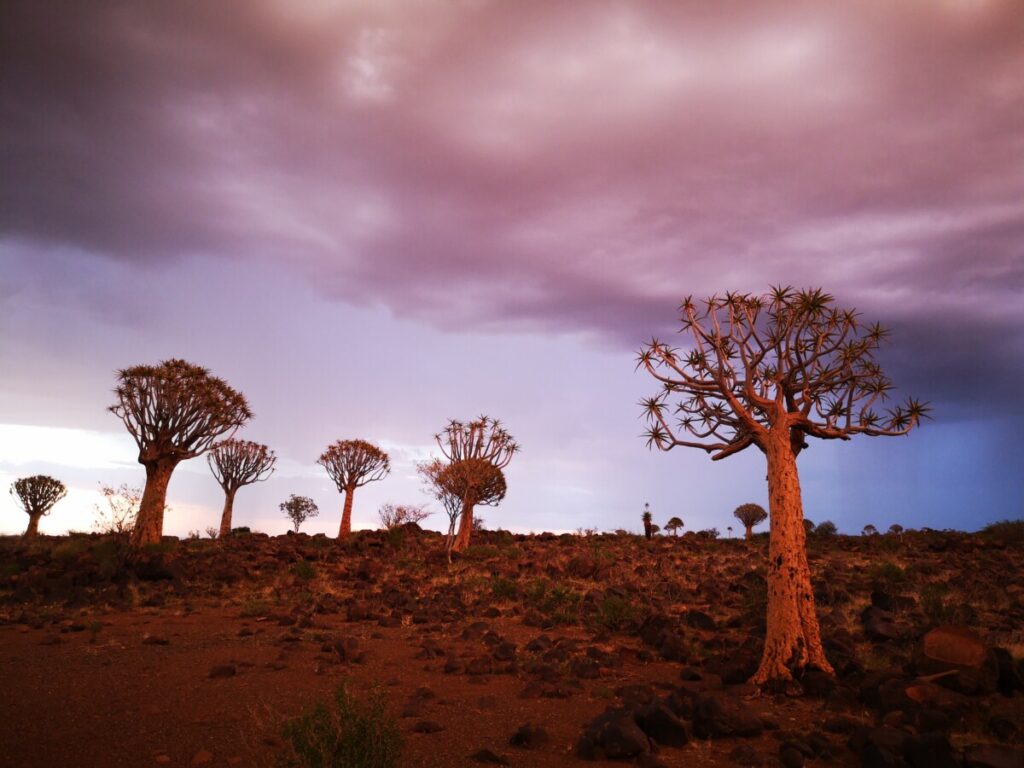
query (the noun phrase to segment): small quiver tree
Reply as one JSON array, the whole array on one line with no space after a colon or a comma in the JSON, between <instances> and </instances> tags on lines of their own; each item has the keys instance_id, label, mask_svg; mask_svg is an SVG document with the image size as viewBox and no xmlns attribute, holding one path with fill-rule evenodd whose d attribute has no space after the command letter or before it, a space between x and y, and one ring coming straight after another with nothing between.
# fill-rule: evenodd
<instances>
[{"instance_id":1,"label":"small quiver tree","mask_svg":"<svg viewBox=\"0 0 1024 768\"><path fill-rule=\"evenodd\" d=\"M519 445L498 420L482 415L478 419L465 423L455 420L450 421L443 431L434 436L443 454L452 466L467 461L472 462L453 472L463 479L459 482L471 482L477 486L495 481L497 475L482 468L478 462L484 462L499 470L505 468L520 449ZM459 528L451 548L455 551L463 551L469 547L473 528L473 509L478 503L496 505L500 500L489 502L473 501L475 491L464 497L459 523ZM503 489L500 498L504 497L504 474L500 472Z\"/></svg>"},{"instance_id":2,"label":"small quiver tree","mask_svg":"<svg viewBox=\"0 0 1024 768\"><path fill-rule=\"evenodd\" d=\"M279 505L279 509L287 516L292 523L294 532L298 533L302 523L311 518L316 517L319 513L318 505L309 497L292 494L287 500Z\"/></svg>"},{"instance_id":3,"label":"small quiver tree","mask_svg":"<svg viewBox=\"0 0 1024 768\"><path fill-rule=\"evenodd\" d=\"M651 540L653 533L653 516L651 510L650 512L649 504L645 503L644 509L641 517L644 530L645 539Z\"/></svg>"},{"instance_id":4,"label":"small quiver tree","mask_svg":"<svg viewBox=\"0 0 1024 768\"><path fill-rule=\"evenodd\" d=\"M264 481L272 475L276 461L276 454L266 446L255 442L235 439L228 439L213 446L207 455L207 461L214 476L224 492L225 500L218 534L222 538L230 535L232 524L233 502L238 489L246 485Z\"/></svg>"},{"instance_id":5,"label":"small quiver tree","mask_svg":"<svg viewBox=\"0 0 1024 768\"><path fill-rule=\"evenodd\" d=\"M436 459L419 466L419 471L427 485L428 491L441 503L450 519L446 539L446 553L450 563L452 551L457 551L458 536L455 531L456 522L465 521L467 506L471 510L478 505L495 506L503 500L507 490L503 471L485 459L471 458L449 463Z\"/></svg>"},{"instance_id":6,"label":"small quiver tree","mask_svg":"<svg viewBox=\"0 0 1024 768\"><path fill-rule=\"evenodd\" d=\"M60 481L47 475L35 475L15 480L11 485L10 492L18 504L29 517L29 523L24 534L24 538L35 538L38 534L38 527L40 518L49 513L55 504L66 496L67 490L65 485Z\"/></svg>"},{"instance_id":7,"label":"small quiver tree","mask_svg":"<svg viewBox=\"0 0 1024 768\"><path fill-rule=\"evenodd\" d=\"M750 540L753 535L753 527L759 524L768 518L768 514L760 505L752 503L747 503L741 505L734 510L733 515L737 519L745 526L745 539Z\"/></svg>"},{"instance_id":8,"label":"small quiver tree","mask_svg":"<svg viewBox=\"0 0 1024 768\"><path fill-rule=\"evenodd\" d=\"M117 402L108 410L120 417L139 447L138 461L146 468L146 483L130 542L136 546L160 542L162 535L167 488L174 469L180 462L201 455L219 438L234 431L248 421L252 415L245 397L206 369L178 359L171 359L154 366L137 366L119 371L116 392Z\"/></svg>"},{"instance_id":9,"label":"small quiver tree","mask_svg":"<svg viewBox=\"0 0 1024 768\"><path fill-rule=\"evenodd\" d=\"M351 516L354 492L358 488L368 483L382 479L390 473L390 462L387 454L376 446L364 440L337 441L328 447L319 458L318 463L323 466L339 491L345 495L344 505L339 532L339 539L349 536L351 532Z\"/></svg>"},{"instance_id":10,"label":"small quiver tree","mask_svg":"<svg viewBox=\"0 0 1024 768\"><path fill-rule=\"evenodd\" d=\"M669 519L665 526L666 530L672 531L673 536L677 536L679 529L684 528L684 523L682 519L676 516Z\"/></svg>"},{"instance_id":11,"label":"small quiver tree","mask_svg":"<svg viewBox=\"0 0 1024 768\"><path fill-rule=\"evenodd\" d=\"M767 460L770 519L767 628L762 661L751 682L786 686L807 667L833 672L823 652L807 560L801 494L796 460L810 438L848 440L855 436L902 436L918 425L928 408L913 398L883 414L875 409L888 398L892 385L873 356L888 334L879 324L865 326L856 312L835 306L833 297L819 289L798 291L791 288L775 288L765 295L731 293L697 302L688 297L681 305L682 331L688 335L688 350L677 350L655 339L640 351L637 363L662 385L660 393L642 403L649 421L648 444L666 451L678 446L701 449L719 461L755 445Z\"/></svg>"}]
</instances>

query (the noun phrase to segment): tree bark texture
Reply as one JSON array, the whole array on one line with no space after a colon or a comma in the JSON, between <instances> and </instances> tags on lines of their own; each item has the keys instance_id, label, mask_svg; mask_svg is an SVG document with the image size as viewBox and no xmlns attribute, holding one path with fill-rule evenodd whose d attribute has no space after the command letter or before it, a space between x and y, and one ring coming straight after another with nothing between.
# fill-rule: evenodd
<instances>
[{"instance_id":1,"label":"tree bark texture","mask_svg":"<svg viewBox=\"0 0 1024 768\"><path fill-rule=\"evenodd\" d=\"M793 674L812 667L833 674L833 670L823 651L807 559L801 495L795 455L791 445L788 427L781 425L770 432L767 444L770 526L766 639L761 663L751 682L760 685L783 682L793 679Z\"/></svg>"},{"instance_id":2,"label":"tree bark texture","mask_svg":"<svg viewBox=\"0 0 1024 768\"><path fill-rule=\"evenodd\" d=\"M236 490L225 491L225 500L220 525L219 536L224 537L230 535L232 527L233 501L235 496Z\"/></svg>"},{"instance_id":3,"label":"tree bark texture","mask_svg":"<svg viewBox=\"0 0 1024 768\"><path fill-rule=\"evenodd\" d=\"M35 538L38 534L38 527L41 514L29 514L29 523L24 535L25 538Z\"/></svg>"},{"instance_id":4,"label":"tree bark texture","mask_svg":"<svg viewBox=\"0 0 1024 768\"><path fill-rule=\"evenodd\" d=\"M146 466L147 478L136 521L131 534L131 543L135 546L160 543L162 536L162 530L167 490L172 473L176 465L169 462L157 462Z\"/></svg>"},{"instance_id":5,"label":"tree bark texture","mask_svg":"<svg viewBox=\"0 0 1024 768\"><path fill-rule=\"evenodd\" d=\"M351 533L351 516L355 487L349 487L344 490L345 498L342 517L339 532L338 538L341 539L348 537Z\"/></svg>"},{"instance_id":6,"label":"tree bark texture","mask_svg":"<svg viewBox=\"0 0 1024 768\"><path fill-rule=\"evenodd\" d=\"M749 525L745 525L745 540L751 540L753 536L753 526Z\"/></svg>"},{"instance_id":7,"label":"tree bark texture","mask_svg":"<svg viewBox=\"0 0 1024 768\"><path fill-rule=\"evenodd\" d=\"M458 531L452 548L453 551L462 552L466 550L470 545L473 522L473 506L470 502L465 502L460 517L460 522Z\"/></svg>"}]
</instances>

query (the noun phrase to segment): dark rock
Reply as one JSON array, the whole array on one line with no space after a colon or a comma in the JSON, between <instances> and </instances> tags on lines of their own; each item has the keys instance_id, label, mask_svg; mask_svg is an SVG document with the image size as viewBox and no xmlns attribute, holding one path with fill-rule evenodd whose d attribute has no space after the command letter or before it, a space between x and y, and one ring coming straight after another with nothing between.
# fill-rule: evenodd
<instances>
[{"instance_id":1,"label":"dark rock","mask_svg":"<svg viewBox=\"0 0 1024 768\"><path fill-rule=\"evenodd\" d=\"M925 658L942 666L937 671L957 667L979 667L986 661L987 649L979 636L968 628L950 625L938 626L926 634L921 641L921 654Z\"/></svg>"},{"instance_id":2,"label":"dark rock","mask_svg":"<svg viewBox=\"0 0 1024 768\"><path fill-rule=\"evenodd\" d=\"M802 768L805 762L805 756L799 749L789 744L783 744L779 753L781 762L785 768Z\"/></svg>"},{"instance_id":3,"label":"dark rock","mask_svg":"<svg viewBox=\"0 0 1024 768\"><path fill-rule=\"evenodd\" d=\"M509 743L513 746L519 747L525 749L536 749L541 747L550 742L550 735L544 728L527 723L520 726L517 730L510 738Z\"/></svg>"},{"instance_id":4,"label":"dark rock","mask_svg":"<svg viewBox=\"0 0 1024 768\"><path fill-rule=\"evenodd\" d=\"M867 607L862 613L860 619L866 637L871 640L882 642L902 639L903 634L895 623L893 615L889 612L872 605Z\"/></svg>"},{"instance_id":5,"label":"dark rock","mask_svg":"<svg viewBox=\"0 0 1024 768\"><path fill-rule=\"evenodd\" d=\"M905 740L903 756L913 768L959 768L959 762L954 758L952 748L949 741L943 733L928 733L909 737Z\"/></svg>"},{"instance_id":6,"label":"dark rock","mask_svg":"<svg viewBox=\"0 0 1024 768\"><path fill-rule=\"evenodd\" d=\"M654 703L637 709L634 713L635 720L643 732L657 743L665 746L678 747L684 746L688 741L688 732L685 724L666 706L660 703Z\"/></svg>"},{"instance_id":7,"label":"dark rock","mask_svg":"<svg viewBox=\"0 0 1024 768\"><path fill-rule=\"evenodd\" d=\"M443 730L443 726L434 721L425 720L421 720L414 725L412 730L417 733L426 734L433 734Z\"/></svg>"},{"instance_id":8,"label":"dark rock","mask_svg":"<svg viewBox=\"0 0 1024 768\"><path fill-rule=\"evenodd\" d=\"M685 612L682 617L684 622L687 626L702 630L711 631L715 630L717 625L715 621L710 615L698 610L690 609Z\"/></svg>"},{"instance_id":9,"label":"dark rock","mask_svg":"<svg viewBox=\"0 0 1024 768\"><path fill-rule=\"evenodd\" d=\"M225 664L212 667L208 673L208 677L212 679L216 679L232 677L236 675L237 671L235 666L231 664Z\"/></svg>"},{"instance_id":10,"label":"dark rock","mask_svg":"<svg viewBox=\"0 0 1024 768\"><path fill-rule=\"evenodd\" d=\"M708 738L726 736L758 736L764 729L759 717L743 702L723 692L698 693L694 703L693 720L694 733L701 738Z\"/></svg>"},{"instance_id":11,"label":"dark rock","mask_svg":"<svg viewBox=\"0 0 1024 768\"><path fill-rule=\"evenodd\" d=\"M998 671L998 690L1005 696L1012 696L1014 691L1024 691L1024 678L1021 674L1011 654L1006 649L998 647L992 649Z\"/></svg>"},{"instance_id":12,"label":"dark rock","mask_svg":"<svg viewBox=\"0 0 1024 768\"><path fill-rule=\"evenodd\" d=\"M731 751L729 755L729 759L733 764L747 768L760 768L765 761L758 751L748 744L740 744Z\"/></svg>"},{"instance_id":13,"label":"dark rock","mask_svg":"<svg viewBox=\"0 0 1024 768\"><path fill-rule=\"evenodd\" d=\"M891 752L872 743L868 743L859 750L859 757L861 768L897 768L899 764Z\"/></svg>"},{"instance_id":14,"label":"dark rock","mask_svg":"<svg viewBox=\"0 0 1024 768\"><path fill-rule=\"evenodd\" d=\"M668 768L668 766L661 760L653 754L649 753L641 753L634 761L634 765L638 768Z\"/></svg>"},{"instance_id":15,"label":"dark rock","mask_svg":"<svg viewBox=\"0 0 1024 768\"><path fill-rule=\"evenodd\" d=\"M510 661L514 659L516 655L517 647L514 643L506 641L496 645L492 653L493 659L500 661Z\"/></svg>"},{"instance_id":16,"label":"dark rock","mask_svg":"<svg viewBox=\"0 0 1024 768\"><path fill-rule=\"evenodd\" d=\"M510 765L508 759L495 753L489 749L484 748L479 750L469 757L475 762L486 764L499 765L506 766Z\"/></svg>"},{"instance_id":17,"label":"dark rock","mask_svg":"<svg viewBox=\"0 0 1024 768\"><path fill-rule=\"evenodd\" d=\"M151 645L168 645L170 641L166 638L159 636L147 634L143 635L142 644Z\"/></svg>"},{"instance_id":18,"label":"dark rock","mask_svg":"<svg viewBox=\"0 0 1024 768\"><path fill-rule=\"evenodd\" d=\"M1008 746L989 744L980 744L967 747L965 751L963 764L965 768L1022 768L1024 764L1024 750Z\"/></svg>"},{"instance_id":19,"label":"dark rock","mask_svg":"<svg viewBox=\"0 0 1024 768\"><path fill-rule=\"evenodd\" d=\"M640 754L651 751L651 742L637 724L631 712L623 709L612 709L595 718L587 727L577 745L577 756L586 759L596 759L600 754L609 759L626 759L635 757Z\"/></svg>"}]
</instances>

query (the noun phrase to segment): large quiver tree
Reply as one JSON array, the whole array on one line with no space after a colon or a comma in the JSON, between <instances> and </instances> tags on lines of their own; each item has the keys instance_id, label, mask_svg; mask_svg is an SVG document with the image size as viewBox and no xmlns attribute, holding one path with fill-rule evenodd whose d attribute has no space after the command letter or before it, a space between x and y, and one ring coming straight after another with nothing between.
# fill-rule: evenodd
<instances>
[{"instance_id":1,"label":"large quiver tree","mask_svg":"<svg viewBox=\"0 0 1024 768\"><path fill-rule=\"evenodd\" d=\"M207 461L215 478L225 493L225 499L219 531L219 536L223 537L230 534L232 526L233 502L238 489L246 485L264 481L272 475L276 461L276 455L266 445L246 440L228 439L215 444L207 454Z\"/></svg>"},{"instance_id":2,"label":"large quiver tree","mask_svg":"<svg viewBox=\"0 0 1024 768\"><path fill-rule=\"evenodd\" d=\"M117 402L108 409L120 418L137 443L139 450L138 460L146 469L146 483L131 541L136 546L159 542L162 535L167 488L174 469L180 462L201 455L220 437L232 433L250 419L252 415L244 396L204 368L179 359L171 359L154 366L137 366L119 371L116 392Z\"/></svg>"},{"instance_id":3,"label":"large quiver tree","mask_svg":"<svg viewBox=\"0 0 1024 768\"><path fill-rule=\"evenodd\" d=\"M713 296L699 303L687 298L681 305L682 331L689 336L687 351L677 350L655 339L641 350L637 363L662 384L662 392L642 403L649 420L648 443L664 451L680 446L702 449L718 461L755 445L767 458L770 521L767 631L762 661L751 681L759 685L787 683L807 667L833 672L823 652L806 554L801 494L796 460L810 438L849 440L855 435L902 436L919 424L928 407L912 399L881 414L877 409L887 398L892 386L873 356L888 332L877 324L865 326L856 312L835 306L833 297L819 289L798 291L791 288L777 288L765 295L731 294Z\"/></svg>"},{"instance_id":4,"label":"large quiver tree","mask_svg":"<svg viewBox=\"0 0 1024 768\"><path fill-rule=\"evenodd\" d=\"M493 480L493 474L482 469L477 462L486 463L499 470L507 466L520 447L499 421L485 415L466 423L455 420L450 421L443 431L434 436L443 454L453 466L467 461L472 463L463 466L462 472L477 478L486 478ZM496 504L498 501L484 502L478 499L474 491L464 494L458 532L449 549L462 552L469 547L473 525L473 508L482 503ZM503 490L500 497L504 497L504 475L501 474Z\"/></svg>"},{"instance_id":5,"label":"large quiver tree","mask_svg":"<svg viewBox=\"0 0 1024 768\"><path fill-rule=\"evenodd\" d=\"M420 465L419 470L425 481L431 494L440 501L450 519L446 539L446 551L449 561L457 540L455 529L457 521L464 520L467 508L471 511L476 505L496 506L504 499L507 489L504 474L501 469L490 462L479 458L469 458L450 463L435 459Z\"/></svg>"},{"instance_id":6,"label":"large quiver tree","mask_svg":"<svg viewBox=\"0 0 1024 768\"><path fill-rule=\"evenodd\" d=\"M759 524L768 518L768 514L760 505L753 503L745 503L736 508L733 513L734 517L740 521L745 527L745 539L750 540L753 536L753 527Z\"/></svg>"},{"instance_id":7,"label":"large quiver tree","mask_svg":"<svg viewBox=\"0 0 1024 768\"><path fill-rule=\"evenodd\" d=\"M345 495L344 507L339 532L339 538L344 538L351 534L351 516L354 492L358 488L368 483L382 479L390 473L390 461L387 453L376 446L364 440L349 440L336 442L328 447L319 458L318 463L323 466L339 491Z\"/></svg>"},{"instance_id":8,"label":"large quiver tree","mask_svg":"<svg viewBox=\"0 0 1024 768\"><path fill-rule=\"evenodd\" d=\"M66 496L67 490L65 485L60 481L47 475L35 475L15 480L11 485L10 492L18 504L29 515L29 521L24 538L35 538L38 534L38 527L40 518L49 513L54 505Z\"/></svg>"}]
</instances>

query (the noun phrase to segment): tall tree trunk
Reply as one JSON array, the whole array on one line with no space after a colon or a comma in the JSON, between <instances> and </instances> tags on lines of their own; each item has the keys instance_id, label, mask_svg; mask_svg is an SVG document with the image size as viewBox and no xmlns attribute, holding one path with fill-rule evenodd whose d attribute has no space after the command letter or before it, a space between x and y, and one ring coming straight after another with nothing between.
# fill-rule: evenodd
<instances>
[{"instance_id":1,"label":"tall tree trunk","mask_svg":"<svg viewBox=\"0 0 1024 768\"><path fill-rule=\"evenodd\" d=\"M338 537L340 539L348 537L351 533L351 514L355 487L350 487L345 489L345 498L342 517Z\"/></svg>"},{"instance_id":2,"label":"tall tree trunk","mask_svg":"<svg viewBox=\"0 0 1024 768\"><path fill-rule=\"evenodd\" d=\"M760 685L793 680L793 673L812 667L834 674L822 647L807 557L801 495L795 455L793 451L787 425L781 425L770 432L767 447L770 527L767 612L767 631L761 664L750 682Z\"/></svg>"},{"instance_id":3,"label":"tall tree trunk","mask_svg":"<svg viewBox=\"0 0 1024 768\"><path fill-rule=\"evenodd\" d=\"M24 538L35 538L38 534L38 527L41 514L38 513L34 514L30 513L28 526L24 534Z\"/></svg>"},{"instance_id":4,"label":"tall tree trunk","mask_svg":"<svg viewBox=\"0 0 1024 768\"><path fill-rule=\"evenodd\" d=\"M151 464L146 464L147 479L135 524L131 534L131 542L135 547L161 542L164 513L168 484L177 462L159 461Z\"/></svg>"},{"instance_id":5,"label":"tall tree trunk","mask_svg":"<svg viewBox=\"0 0 1024 768\"><path fill-rule=\"evenodd\" d=\"M230 535L232 527L233 502L237 489L225 490L225 500L220 525L219 536L224 537Z\"/></svg>"},{"instance_id":6,"label":"tall tree trunk","mask_svg":"<svg viewBox=\"0 0 1024 768\"><path fill-rule=\"evenodd\" d=\"M753 535L752 525L745 525L745 540L751 540ZM802 517L802 511L801 514Z\"/></svg>"},{"instance_id":7,"label":"tall tree trunk","mask_svg":"<svg viewBox=\"0 0 1024 768\"><path fill-rule=\"evenodd\" d=\"M463 503L463 508L460 517L459 529L452 547L452 551L462 552L466 550L470 545L473 522L473 509L474 505L467 501Z\"/></svg>"}]
</instances>

